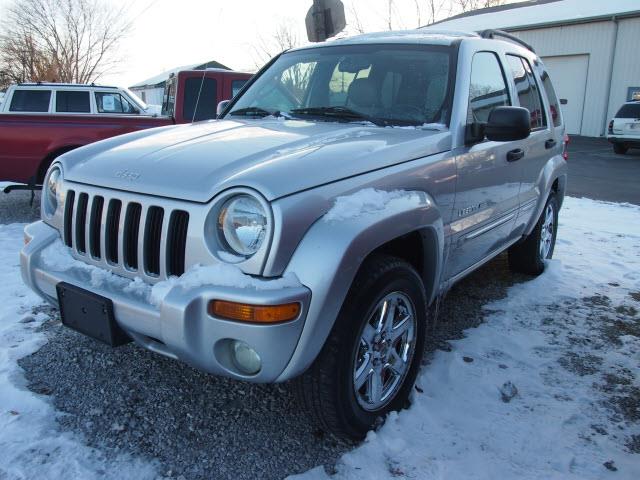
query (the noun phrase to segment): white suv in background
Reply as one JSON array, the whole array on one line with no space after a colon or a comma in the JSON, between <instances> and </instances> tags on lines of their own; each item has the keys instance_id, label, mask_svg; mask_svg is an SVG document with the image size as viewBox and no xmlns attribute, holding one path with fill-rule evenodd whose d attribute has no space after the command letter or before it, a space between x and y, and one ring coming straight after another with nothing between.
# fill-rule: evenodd
<instances>
[{"instance_id":1,"label":"white suv in background","mask_svg":"<svg viewBox=\"0 0 640 480\"><path fill-rule=\"evenodd\" d=\"M609 142L613 144L614 152L618 154L625 154L629 148L640 148L640 101L633 101L624 103L613 119L609 122L607 138Z\"/></svg>"}]
</instances>

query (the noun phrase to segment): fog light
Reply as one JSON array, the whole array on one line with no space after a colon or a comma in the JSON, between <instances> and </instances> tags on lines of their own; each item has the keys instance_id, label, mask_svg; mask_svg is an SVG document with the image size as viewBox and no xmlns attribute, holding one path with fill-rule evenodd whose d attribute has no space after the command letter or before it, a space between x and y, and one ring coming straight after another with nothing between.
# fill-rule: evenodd
<instances>
[{"instance_id":1,"label":"fog light","mask_svg":"<svg viewBox=\"0 0 640 480\"><path fill-rule=\"evenodd\" d=\"M259 372L261 368L261 361L260 357L256 351L243 341L234 340L232 344L233 359L236 366L243 373L249 375L253 375Z\"/></svg>"}]
</instances>

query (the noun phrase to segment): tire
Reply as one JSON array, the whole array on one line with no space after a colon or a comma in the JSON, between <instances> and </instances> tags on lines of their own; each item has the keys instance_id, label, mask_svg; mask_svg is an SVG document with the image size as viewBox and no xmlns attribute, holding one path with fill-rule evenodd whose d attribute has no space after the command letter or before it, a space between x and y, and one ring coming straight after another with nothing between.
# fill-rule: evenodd
<instances>
[{"instance_id":1,"label":"tire","mask_svg":"<svg viewBox=\"0 0 640 480\"><path fill-rule=\"evenodd\" d=\"M617 143L614 143L613 145L613 149L616 154L626 154L628 150L628 146L627 148L625 145Z\"/></svg>"},{"instance_id":2,"label":"tire","mask_svg":"<svg viewBox=\"0 0 640 480\"><path fill-rule=\"evenodd\" d=\"M314 421L322 430L344 438L359 440L388 412L405 408L423 357L427 318L426 295L422 279L411 265L400 259L388 256L375 256L365 263L354 281L331 332L315 362L296 382L298 397ZM395 341L388 341L392 334L385 332L386 328L374 329L375 319L380 319L385 299L388 320L389 332L407 330ZM402 322L403 315L413 309L413 317ZM358 391L355 385L356 377L364 382ZM409 345L406 356L400 354L404 345ZM397 376L389 365L400 371ZM387 333L385 341L380 332ZM412 336L413 342L405 343ZM379 378L384 380L380 383L375 382ZM391 304L398 305L392 310ZM364 338L372 338L368 343Z\"/></svg>"},{"instance_id":3,"label":"tire","mask_svg":"<svg viewBox=\"0 0 640 480\"><path fill-rule=\"evenodd\" d=\"M552 192L548 198L542 213L534 229L525 239L511 247L508 252L508 261L510 269L515 272L533 275L540 275L544 270L544 264L545 260L552 258L556 240L558 220L558 212L559 204L555 192Z\"/></svg>"}]
</instances>

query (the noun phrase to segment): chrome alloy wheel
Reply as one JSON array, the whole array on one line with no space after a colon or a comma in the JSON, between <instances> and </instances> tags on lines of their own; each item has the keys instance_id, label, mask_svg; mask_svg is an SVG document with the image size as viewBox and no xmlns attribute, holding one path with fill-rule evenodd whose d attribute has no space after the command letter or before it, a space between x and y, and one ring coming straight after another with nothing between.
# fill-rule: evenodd
<instances>
[{"instance_id":1,"label":"chrome alloy wheel","mask_svg":"<svg viewBox=\"0 0 640 480\"><path fill-rule=\"evenodd\" d=\"M553 242L554 230L555 227L554 222L555 221L553 205L550 202L545 208L543 224L542 224L540 236L540 244L539 246L541 259L547 259L551 250Z\"/></svg>"},{"instance_id":2,"label":"chrome alloy wheel","mask_svg":"<svg viewBox=\"0 0 640 480\"><path fill-rule=\"evenodd\" d=\"M416 310L410 298L402 292L394 292L387 295L378 303L361 331L358 349L354 358L353 377L355 395L360 406L367 411L379 410L391 402L402 385L411 365L415 349L415 339L417 327Z\"/></svg>"}]
</instances>

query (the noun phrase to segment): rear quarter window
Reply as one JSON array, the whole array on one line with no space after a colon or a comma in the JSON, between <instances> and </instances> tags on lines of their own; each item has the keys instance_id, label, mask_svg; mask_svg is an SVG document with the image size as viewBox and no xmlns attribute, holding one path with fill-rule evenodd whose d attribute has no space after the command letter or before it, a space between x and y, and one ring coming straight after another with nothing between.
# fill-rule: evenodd
<instances>
[{"instance_id":1,"label":"rear quarter window","mask_svg":"<svg viewBox=\"0 0 640 480\"><path fill-rule=\"evenodd\" d=\"M623 105L617 113L615 118L640 118L640 103L636 104L627 104Z\"/></svg>"},{"instance_id":2,"label":"rear quarter window","mask_svg":"<svg viewBox=\"0 0 640 480\"><path fill-rule=\"evenodd\" d=\"M562 122L560 104L548 73L539 62L535 62L536 70L540 77L542 84L543 90L546 94L549 103L551 119L554 127L560 126Z\"/></svg>"},{"instance_id":3,"label":"rear quarter window","mask_svg":"<svg viewBox=\"0 0 640 480\"><path fill-rule=\"evenodd\" d=\"M51 90L29 90L25 89L14 91L9 110L12 112L30 112L37 113L48 112L51 95Z\"/></svg>"}]
</instances>

